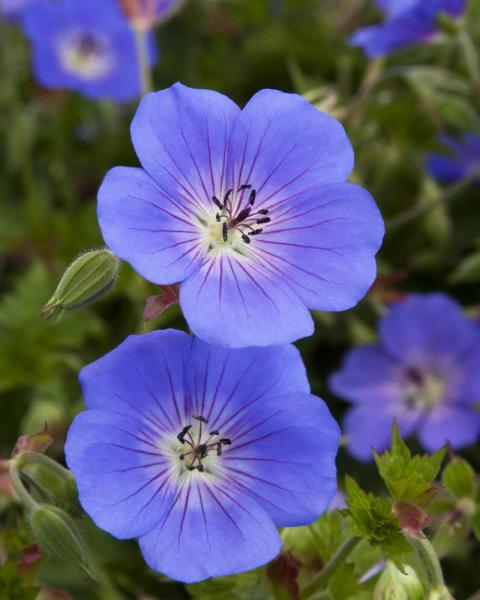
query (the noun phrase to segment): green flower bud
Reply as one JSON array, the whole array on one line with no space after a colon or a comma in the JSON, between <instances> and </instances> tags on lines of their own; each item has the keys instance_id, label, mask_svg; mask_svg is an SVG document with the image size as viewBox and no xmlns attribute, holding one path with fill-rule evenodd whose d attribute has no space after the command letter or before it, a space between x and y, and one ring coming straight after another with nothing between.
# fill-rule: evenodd
<instances>
[{"instance_id":1,"label":"green flower bud","mask_svg":"<svg viewBox=\"0 0 480 600\"><path fill-rule=\"evenodd\" d=\"M442 475L442 482L446 489L458 498L473 498L476 493L476 479L475 472L468 462L461 458L455 457L446 467Z\"/></svg>"},{"instance_id":2,"label":"green flower bud","mask_svg":"<svg viewBox=\"0 0 480 600\"><path fill-rule=\"evenodd\" d=\"M118 276L120 261L113 253L106 249L87 252L78 257L65 271L52 297L45 305L41 314L54 322L58 322L62 317L65 311L75 309L89 304L106 295L112 288L116 282Z\"/></svg>"},{"instance_id":3,"label":"green flower bud","mask_svg":"<svg viewBox=\"0 0 480 600\"><path fill-rule=\"evenodd\" d=\"M376 585L374 592L374 600L423 600L425 596L422 584L414 569L407 564L404 568L405 573L403 573L397 568L393 562L388 561L383 572Z\"/></svg>"},{"instance_id":4,"label":"green flower bud","mask_svg":"<svg viewBox=\"0 0 480 600\"><path fill-rule=\"evenodd\" d=\"M87 550L82 537L72 517L62 509L49 504L37 505L30 512L30 523L35 539L47 555L57 558L79 569L92 576L88 564Z\"/></svg>"}]
</instances>

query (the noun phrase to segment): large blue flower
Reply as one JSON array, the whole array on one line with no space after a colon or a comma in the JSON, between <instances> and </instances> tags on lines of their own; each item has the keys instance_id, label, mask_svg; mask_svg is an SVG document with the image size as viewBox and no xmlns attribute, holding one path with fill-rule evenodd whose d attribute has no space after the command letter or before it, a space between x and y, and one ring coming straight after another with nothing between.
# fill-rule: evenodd
<instances>
[{"instance_id":1,"label":"large blue flower","mask_svg":"<svg viewBox=\"0 0 480 600\"><path fill-rule=\"evenodd\" d=\"M281 548L277 527L302 525L314 521L328 507L336 491L335 457L339 441L339 429L322 400L311 395L300 355L293 346L231 350L214 347L178 331L168 330L129 338L115 350L83 369L80 376L87 410L76 417L68 434L66 459L77 480L80 501L97 525L119 538L140 538L140 547L150 567L181 581L189 582L250 570L272 559Z\"/></svg>"},{"instance_id":2,"label":"large blue flower","mask_svg":"<svg viewBox=\"0 0 480 600\"><path fill-rule=\"evenodd\" d=\"M333 392L355 404L346 416L345 427L350 453L363 460L370 460L372 447L379 451L388 447L393 419L397 419L401 433L406 436L416 432L422 445L429 451L436 450L448 441L456 448L474 443L480 434L480 416L473 404L480 402L480 331L478 324L465 317L460 306L446 295L437 293L423 296L413 295L394 306L389 314L380 323L380 342L353 349L347 356L342 368L330 378L330 387Z\"/></svg>"},{"instance_id":3,"label":"large blue flower","mask_svg":"<svg viewBox=\"0 0 480 600\"><path fill-rule=\"evenodd\" d=\"M25 10L27 6L36 0L0 0L0 15L2 15L8 19L16 19L20 17Z\"/></svg>"},{"instance_id":4,"label":"large blue flower","mask_svg":"<svg viewBox=\"0 0 480 600\"><path fill-rule=\"evenodd\" d=\"M351 45L362 47L368 57L372 58L388 54L396 49L425 42L435 37L439 31L437 20L442 12L454 18L460 17L465 10L466 0L377 0L377 4L387 13L388 19L382 24L361 29L354 34L350 40Z\"/></svg>"},{"instance_id":5,"label":"large blue flower","mask_svg":"<svg viewBox=\"0 0 480 600\"><path fill-rule=\"evenodd\" d=\"M345 182L353 166L353 151L342 126L335 119L317 110L301 96L270 90L259 91L242 110L224 96L208 90L194 90L180 84L144 97L132 124L133 144L144 168L115 168L108 173L99 192L98 216L104 238L109 247L147 279L159 284L180 283L180 305L193 332L209 342L234 347L285 343L312 334L313 324L308 308L332 311L348 309L361 299L375 278L375 256L383 238L383 222L372 197L362 188Z\"/></svg>"},{"instance_id":6,"label":"large blue flower","mask_svg":"<svg viewBox=\"0 0 480 600\"><path fill-rule=\"evenodd\" d=\"M480 136L471 133L466 135L462 140L458 140L450 136L444 135L441 137L441 141L450 152L447 154L429 154L427 165L430 173L434 178L441 182L454 182L470 175L476 171L478 174L477 181L480 182Z\"/></svg>"},{"instance_id":7,"label":"large blue flower","mask_svg":"<svg viewBox=\"0 0 480 600\"><path fill-rule=\"evenodd\" d=\"M134 33L114 0L64 0L60 3L49 0L39 0L27 7L22 18L24 30L32 45L34 72L38 81L47 87L72 89L80 92L89 97L126 101L138 97L141 92L140 74L136 56ZM154 48L150 38L150 60L154 58Z\"/></svg>"}]
</instances>

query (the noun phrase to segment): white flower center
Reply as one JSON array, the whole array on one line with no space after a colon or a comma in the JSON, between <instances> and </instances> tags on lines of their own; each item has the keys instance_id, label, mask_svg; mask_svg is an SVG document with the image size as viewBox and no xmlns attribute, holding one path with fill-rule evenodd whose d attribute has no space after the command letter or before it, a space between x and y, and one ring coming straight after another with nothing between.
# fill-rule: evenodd
<instances>
[{"instance_id":1,"label":"white flower center","mask_svg":"<svg viewBox=\"0 0 480 600\"><path fill-rule=\"evenodd\" d=\"M65 69L75 74L88 79L93 79L101 77L111 69L113 62L113 58L109 50L107 41L105 38L85 32L79 31L73 31L61 41L60 48L60 56Z\"/></svg>"},{"instance_id":2,"label":"white flower center","mask_svg":"<svg viewBox=\"0 0 480 600\"><path fill-rule=\"evenodd\" d=\"M435 408L445 396L446 386L444 378L439 373L422 373L419 369L411 368L406 371L406 384L404 397L407 405L410 408L429 411Z\"/></svg>"}]
</instances>

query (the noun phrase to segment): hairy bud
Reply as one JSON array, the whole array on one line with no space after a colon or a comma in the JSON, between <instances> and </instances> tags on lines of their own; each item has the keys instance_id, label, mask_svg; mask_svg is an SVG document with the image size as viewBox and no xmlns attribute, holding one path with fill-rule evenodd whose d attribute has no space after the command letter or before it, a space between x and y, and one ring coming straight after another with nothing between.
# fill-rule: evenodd
<instances>
[{"instance_id":1,"label":"hairy bud","mask_svg":"<svg viewBox=\"0 0 480 600\"><path fill-rule=\"evenodd\" d=\"M120 261L113 253L106 249L87 252L78 257L66 270L61 279L53 296L45 305L42 311L42 315L53 322L58 322L62 317L65 311L75 309L90 304L106 295L112 288L116 282L118 276Z\"/></svg>"},{"instance_id":2,"label":"hairy bud","mask_svg":"<svg viewBox=\"0 0 480 600\"><path fill-rule=\"evenodd\" d=\"M406 565L403 573L390 561L388 561L385 568L376 585L374 592L373 600L421 600L425 598L423 587L417 574L410 566Z\"/></svg>"}]
</instances>

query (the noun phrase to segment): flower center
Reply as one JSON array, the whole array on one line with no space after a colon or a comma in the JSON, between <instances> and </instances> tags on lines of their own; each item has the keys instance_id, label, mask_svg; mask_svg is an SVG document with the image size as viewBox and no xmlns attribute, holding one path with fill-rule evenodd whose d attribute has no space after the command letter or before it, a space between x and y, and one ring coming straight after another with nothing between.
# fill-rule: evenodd
<instances>
[{"instance_id":1,"label":"flower center","mask_svg":"<svg viewBox=\"0 0 480 600\"><path fill-rule=\"evenodd\" d=\"M406 381L405 400L408 408L415 409L425 410L429 411L436 407L444 396L445 392L445 380L437 373L423 373L418 369L413 367L406 370Z\"/></svg>"},{"instance_id":2,"label":"flower center","mask_svg":"<svg viewBox=\"0 0 480 600\"><path fill-rule=\"evenodd\" d=\"M185 466L188 471L192 471L197 470L202 472L206 469L204 463L210 452L217 456L221 456L223 451L223 447L231 444L231 439L222 437L218 430L208 431L206 427L208 420L202 416L192 416L198 423L198 427L195 432L193 424L186 425L176 436L178 441L182 444L182 449L178 457L180 461L184 461Z\"/></svg>"},{"instance_id":3,"label":"flower center","mask_svg":"<svg viewBox=\"0 0 480 600\"><path fill-rule=\"evenodd\" d=\"M89 77L96 77L104 74L110 68L111 62L111 57L109 53L107 44L103 39L88 32L83 32L75 31L66 39L63 42L61 50L61 56L64 66L70 71L82 76Z\"/></svg>"},{"instance_id":4,"label":"flower center","mask_svg":"<svg viewBox=\"0 0 480 600\"><path fill-rule=\"evenodd\" d=\"M257 193L251 184L243 184L236 190L232 188L228 189L222 199L214 195L211 200L217 210L215 214L215 221L208 226L209 240L212 246L227 245L235 245L240 241L245 244L251 244L251 237L262 233L266 224L270 223L269 209L255 209Z\"/></svg>"}]
</instances>

